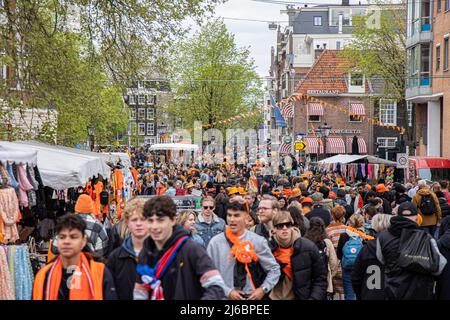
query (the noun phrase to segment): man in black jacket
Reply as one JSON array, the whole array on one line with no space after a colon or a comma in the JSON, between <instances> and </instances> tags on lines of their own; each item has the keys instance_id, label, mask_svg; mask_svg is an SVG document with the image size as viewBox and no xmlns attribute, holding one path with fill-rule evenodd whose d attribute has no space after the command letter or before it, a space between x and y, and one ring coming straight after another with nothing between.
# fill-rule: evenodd
<instances>
[{"instance_id":1,"label":"man in black jacket","mask_svg":"<svg viewBox=\"0 0 450 320\"><path fill-rule=\"evenodd\" d=\"M385 292L387 300L429 300L434 298L433 289L435 280L434 276L439 275L445 266L446 260L439 252L435 239L430 240L434 249L439 255L439 271L435 274L427 274L414 272L406 270L399 266L398 262L400 255L400 240L403 230L420 230L417 223L418 215L417 207L412 202L403 202L398 209L398 215L390 219L391 225L386 231L380 233L377 238L377 259L385 266L386 287Z\"/></svg>"},{"instance_id":2,"label":"man in black jacket","mask_svg":"<svg viewBox=\"0 0 450 320\"><path fill-rule=\"evenodd\" d=\"M134 300L140 300L150 299L155 300L218 300L224 297L224 282L213 262L201 245L191 240L189 231L176 224L176 206L173 200L168 196L157 196L147 201L144 207L144 216L148 219L150 237L145 240L143 249L140 254L137 270L140 276L134 290Z\"/></svg>"},{"instance_id":3,"label":"man in black jacket","mask_svg":"<svg viewBox=\"0 0 450 320\"><path fill-rule=\"evenodd\" d=\"M313 201L314 202L312 211L305 216L310 220L314 217L318 217L322 219L324 222L326 228L330 223L331 221L331 215L329 211L323 207L321 203L323 199L323 194L319 192L317 192L313 194L312 193L311 197Z\"/></svg>"}]
</instances>

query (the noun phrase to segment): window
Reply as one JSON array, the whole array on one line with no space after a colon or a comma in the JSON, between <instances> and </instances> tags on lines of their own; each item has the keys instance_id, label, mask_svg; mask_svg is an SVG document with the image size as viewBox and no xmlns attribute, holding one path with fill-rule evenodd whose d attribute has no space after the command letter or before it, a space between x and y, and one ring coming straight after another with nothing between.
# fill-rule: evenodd
<instances>
[{"instance_id":1,"label":"window","mask_svg":"<svg viewBox=\"0 0 450 320\"><path fill-rule=\"evenodd\" d=\"M384 148L395 148L396 146L397 138L395 137L378 137L377 140L379 147Z\"/></svg>"},{"instance_id":2,"label":"window","mask_svg":"<svg viewBox=\"0 0 450 320\"><path fill-rule=\"evenodd\" d=\"M155 105L155 96L153 95L147 95L147 104L153 105L154 103Z\"/></svg>"},{"instance_id":3,"label":"window","mask_svg":"<svg viewBox=\"0 0 450 320\"><path fill-rule=\"evenodd\" d=\"M410 127L412 127L412 111L413 109L412 102L408 101L407 104L407 109L408 125Z\"/></svg>"},{"instance_id":4,"label":"window","mask_svg":"<svg viewBox=\"0 0 450 320\"><path fill-rule=\"evenodd\" d=\"M144 81L138 81L138 89L144 88Z\"/></svg>"},{"instance_id":5,"label":"window","mask_svg":"<svg viewBox=\"0 0 450 320\"><path fill-rule=\"evenodd\" d=\"M147 123L147 135L154 135L154 123Z\"/></svg>"},{"instance_id":6,"label":"window","mask_svg":"<svg viewBox=\"0 0 450 320\"><path fill-rule=\"evenodd\" d=\"M437 4L437 12L439 13L441 10L441 0L436 0Z\"/></svg>"},{"instance_id":7,"label":"window","mask_svg":"<svg viewBox=\"0 0 450 320\"><path fill-rule=\"evenodd\" d=\"M153 108L148 108L147 111L147 119L149 120L153 120L155 116L155 109Z\"/></svg>"},{"instance_id":8,"label":"window","mask_svg":"<svg viewBox=\"0 0 450 320\"><path fill-rule=\"evenodd\" d=\"M448 37L444 39L444 71L448 71L449 67L449 39ZM448 0L449 1L450 3L450 0Z\"/></svg>"},{"instance_id":9,"label":"window","mask_svg":"<svg viewBox=\"0 0 450 320\"><path fill-rule=\"evenodd\" d=\"M341 42L340 41L336 41L336 50L341 50Z\"/></svg>"},{"instance_id":10,"label":"window","mask_svg":"<svg viewBox=\"0 0 450 320\"><path fill-rule=\"evenodd\" d=\"M350 79L350 85L353 86L362 86L363 84L363 75L359 73L352 73Z\"/></svg>"},{"instance_id":11,"label":"window","mask_svg":"<svg viewBox=\"0 0 450 320\"><path fill-rule=\"evenodd\" d=\"M139 105L144 105L145 103L145 95L139 95L138 100Z\"/></svg>"},{"instance_id":12,"label":"window","mask_svg":"<svg viewBox=\"0 0 450 320\"><path fill-rule=\"evenodd\" d=\"M0 65L0 80L6 80L8 77L8 67L5 65Z\"/></svg>"},{"instance_id":13,"label":"window","mask_svg":"<svg viewBox=\"0 0 450 320\"><path fill-rule=\"evenodd\" d=\"M135 120L136 118L136 109L132 108L131 107L130 119Z\"/></svg>"},{"instance_id":14,"label":"window","mask_svg":"<svg viewBox=\"0 0 450 320\"><path fill-rule=\"evenodd\" d=\"M320 117L322 116L314 115L309 115L308 118L308 122L319 122L321 121Z\"/></svg>"},{"instance_id":15,"label":"window","mask_svg":"<svg viewBox=\"0 0 450 320\"><path fill-rule=\"evenodd\" d=\"M322 26L322 17L320 16L315 16L314 19L314 26Z\"/></svg>"},{"instance_id":16,"label":"window","mask_svg":"<svg viewBox=\"0 0 450 320\"><path fill-rule=\"evenodd\" d=\"M141 135L145 135L145 123L138 123L138 134Z\"/></svg>"},{"instance_id":17,"label":"window","mask_svg":"<svg viewBox=\"0 0 450 320\"><path fill-rule=\"evenodd\" d=\"M385 99L381 99L380 102L380 114L379 121L387 125L397 125L396 119L397 113L397 102L394 100Z\"/></svg>"},{"instance_id":18,"label":"window","mask_svg":"<svg viewBox=\"0 0 450 320\"><path fill-rule=\"evenodd\" d=\"M130 95L129 98L129 105L134 105L136 104L136 100L134 95Z\"/></svg>"},{"instance_id":19,"label":"window","mask_svg":"<svg viewBox=\"0 0 450 320\"><path fill-rule=\"evenodd\" d=\"M437 72L440 68L440 45L437 45L436 48L436 70Z\"/></svg>"},{"instance_id":20,"label":"window","mask_svg":"<svg viewBox=\"0 0 450 320\"><path fill-rule=\"evenodd\" d=\"M362 120L361 121L361 116L354 115L350 115L349 118L349 122L361 122Z\"/></svg>"},{"instance_id":21,"label":"window","mask_svg":"<svg viewBox=\"0 0 450 320\"><path fill-rule=\"evenodd\" d=\"M138 113L138 119L140 120L144 120L145 118L145 109L143 108L139 108Z\"/></svg>"},{"instance_id":22,"label":"window","mask_svg":"<svg viewBox=\"0 0 450 320\"><path fill-rule=\"evenodd\" d=\"M450 10L450 0L445 0L445 11L446 11Z\"/></svg>"}]
</instances>

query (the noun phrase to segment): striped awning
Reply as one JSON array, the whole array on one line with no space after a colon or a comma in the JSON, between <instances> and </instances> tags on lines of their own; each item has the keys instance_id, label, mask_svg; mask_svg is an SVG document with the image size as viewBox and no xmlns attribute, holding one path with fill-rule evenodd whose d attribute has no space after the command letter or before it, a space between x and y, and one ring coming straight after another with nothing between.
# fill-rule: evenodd
<instances>
[{"instance_id":1,"label":"striped awning","mask_svg":"<svg viewBox=\"0 0 450 320\"><path fill-rule=\"evenodd\" d=\"M363 103L350 103L350 115L365 115L365 108Z\"/></svg>"},{"instance_id":2,"label":"striped awning","mask_svg":"<svg viewBox=\"0 0 450 320\"><path fill-rule=\"evenodd\" d=\"M290 154L292 151L292 146L291 144L281 143L280 147L279 148L279 154Z\"/></svg>"},{"instance_id":3,"label":"striped awning","mask_svg":"<svg viewBox=\"0 0 450 320\"><path fill-rule=\"evenodd\" d=\"M328 137L327 140L327 154L345 154L345 144L343 139L339 137Z\"/></svg>"},{"instance_id":4,"label":"striped awning","mask_svg":"<svg viewBox=\"0 0 450 320\"><path fill-rule=\"evenodd\" d=\"M305 141L307 145L307 152L311 154L318 153L319 147L319 143L320 139L313 137L307 137L306 136ZM320 153L323 153L324 150L322 141L321 143L320 141Z\"/></svg>"},{"instance_id":5,"label":"striped awning","mask_svg":"<svg viewBox=\"0 0 450 320\"><path fill-rule=\"evenodd\" d=\"M324 109L322 104L318 103L309 103L308 106L308 115L321 116L323 116Z\"/></svg>"},{"instance_id":6,"label":"striped awning","mask_svg":"<svg viewBox=\"0 0 450 320\"><path fill-rule=\"evenodd\" d=\"M365 140L361 137L357 137L358 139L358 148L359 154L367 154L367 148ZM352 153L352 145L353 137L347 137L347 153L350 154Z\"/></svg>"}]
</instances>

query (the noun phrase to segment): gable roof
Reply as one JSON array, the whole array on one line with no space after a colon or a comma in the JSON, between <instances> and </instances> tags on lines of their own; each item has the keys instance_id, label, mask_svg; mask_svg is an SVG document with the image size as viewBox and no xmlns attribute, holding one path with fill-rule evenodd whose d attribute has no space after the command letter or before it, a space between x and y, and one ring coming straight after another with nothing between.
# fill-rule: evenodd
<instances>
[{"instance_id":1,"label":"gable roof","mask_svg":"<svg viewBox=\"0 0 450 320\"><path fill-rule=\"evenodd\" d=\"M347 69L350 65L347 59L338 56L338 50L324 50L304 78L299 84L297 91L300 93L306 93L307 90L338 90L341 92L347 92L348 88L346 80Z\"/></svg>"}]
</instances>

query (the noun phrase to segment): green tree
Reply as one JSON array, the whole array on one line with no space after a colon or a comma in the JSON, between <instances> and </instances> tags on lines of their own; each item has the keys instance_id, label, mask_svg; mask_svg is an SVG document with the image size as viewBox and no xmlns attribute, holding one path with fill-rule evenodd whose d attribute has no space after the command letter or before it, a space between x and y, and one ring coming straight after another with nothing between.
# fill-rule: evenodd
<instances>
[{"instance_id":1,"label":"green tree","mask_svg":"<svg viewBox=\"0 0 450 320\"><path fill-rule=\"evenodd\" d=\"M169 107L169 111L175 115L182 118L185 128L192 128L194 121L200 121L205 125L211 125L219 121L254 110L256 105L260 105L262 95L261 84L255 71L254 61L250 57L249 48L238 48L234 39L234 35L229 32L221 19L206 22L202 27L200 31L190 38L180 43L175 49L172 73L176 80L172 87L177 98L175 103ZM213 127L223 130L234 125L245 129L244 124L248 127L255 127L257 123L248 120L237 121L232 124L217 124Z\"/></svg>"}]
</instances>

